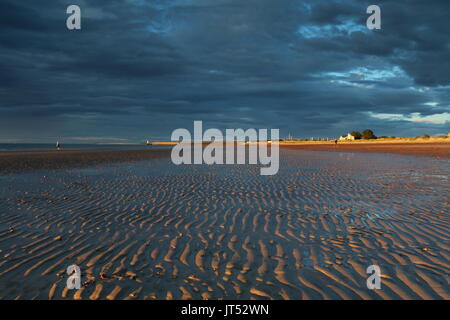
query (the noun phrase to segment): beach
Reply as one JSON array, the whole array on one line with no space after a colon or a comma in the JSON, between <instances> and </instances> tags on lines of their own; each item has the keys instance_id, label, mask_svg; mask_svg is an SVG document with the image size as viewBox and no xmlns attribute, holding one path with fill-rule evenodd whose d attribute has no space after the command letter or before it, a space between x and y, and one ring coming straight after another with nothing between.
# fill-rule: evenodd
<instances>
[{"instance_id":1,"label":"beach","mask_svg":"<svg viewBox=\"0 0 450 320\"><path fill-rule=\"evenodd\" d=\"M382 147L374 152L366 152L367 146L339 145L280 147L280 170L276 176L260 176L258 165L173 165L170 159L170 150L88 150L3 152L0 157L0 299L109 299L446 299L450 299L450 202L450 164L445 147L429 146L427 151L409 146ZM73 263L81 268L82 287L77 290L66 289L67 267ZM372 290L367 287L367 269L372 264L381 268L381 290Z\"/></svg>"},{"instance_id":2,"label":"beach","mask_svg":"<svg viewBox=\"0 0 450 320\"><path fill-rule=\"evenodd\" d=\"M300 150L322 151L337 152L361 152L386 153L401 154L450 159L450 142L397 142L393 141L387 142L379 142L375 141L373 142L338 142L336 145L334 142L301 144L301 143L296 144L294 143L282 145L283 147Z\"/></svg>"},{"instance_id":3,"label":"beach","mask_svg":"<svg viewBox=\"0 0 450 320\"><path fill-rule=\"evenodd\" d=\"M58 169L80 167L84 167L103 163L122 162L156 159L157 158L170 156L170 149L129 149L125 150L103 149L69 149L56 150L54 149L38 150L0 151L0 173L4 174L16 172L20 172L44 169Z\"/></svg>"}]
</instances>

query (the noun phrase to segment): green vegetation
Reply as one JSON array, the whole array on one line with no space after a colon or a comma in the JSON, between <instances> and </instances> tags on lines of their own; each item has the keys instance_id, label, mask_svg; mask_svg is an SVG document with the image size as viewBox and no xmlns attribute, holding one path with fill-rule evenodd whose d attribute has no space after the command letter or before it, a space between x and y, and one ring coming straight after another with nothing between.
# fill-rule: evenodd
<instances>
[{"instance_id":1,"label":"green vegetation","mask_svg":"<svg viewBox=\"0 0 450 320\"><path fill-rule=\"evenodd\" d=\"M377 137L375 136L373 131L369 129L365 129L367 130L364 130L362 135L362 139L376 139Z\"/></svg>"},{"instance_id":2,"label":"green vegetation","mask_svg":"<svg viewBox=\"0 0 450 320\"><path fill-rule=\"evenodd\" d=\"M356 131L352 131L350 134L356 138L354 139L361 139L362 135L360 132Z\"/></svg>"},{"instance_id":3,"label":"green vegetation","mask_svg":"<svg viewBox=\"0 0 450 320\"><path fill-rule=\"evenodd\" d=\"M375 136L373 131L369 129L367 129L362 132L364 133L360 133L359 131L352 131L350 134L358 140L361 139L377 139L377 137Z\"/></svg>"}]
</instances>

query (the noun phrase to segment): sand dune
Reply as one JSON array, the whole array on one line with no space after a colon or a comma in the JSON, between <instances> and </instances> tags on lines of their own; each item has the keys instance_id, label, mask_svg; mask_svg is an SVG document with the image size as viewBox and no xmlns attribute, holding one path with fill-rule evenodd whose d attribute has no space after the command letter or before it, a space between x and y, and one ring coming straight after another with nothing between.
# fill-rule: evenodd
<instances>
[{"instance_id":1,"label":"sand dune","mask_svg":"<svg viewBox=\"0 0 450 320\"><path fill-rule=\"evenodd\" d=\"M447 160L429 159L395 155L330 153L282 149L280 173L275 176L260 176L258 166L173 166L167 158L130 163L100 164L94 168L35 171L0 176L0 298L5 299L248 299L449 299L450 246L449 187L450 164ZM67 290L65 270L71 263L81 267L83 286L78 290ZM374 263L382 269L382 290L368 290L366 268Z\"/></svg>"}]
</instances>

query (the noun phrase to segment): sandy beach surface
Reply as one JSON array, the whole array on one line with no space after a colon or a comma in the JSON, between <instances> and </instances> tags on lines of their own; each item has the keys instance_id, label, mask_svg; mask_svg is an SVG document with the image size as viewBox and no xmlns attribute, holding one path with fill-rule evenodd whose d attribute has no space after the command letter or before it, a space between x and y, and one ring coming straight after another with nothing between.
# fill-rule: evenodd
<instances>
[{"instance_id":1,"label":"sandy beach surface","mask_svg":"<svg viewBox=\"0 0 450 320\"><path fill-rule=\"evenodd\" d=\"M450 161L446 158L358 152L324 152L300 150L295 147L280 149L280 170L276 176L261 176L258 165L173 165L167 154L105 153L50 153L43 155L2 155L0 182L0 299L398 299L449 299L450 247ZM81 268L83 286L78 290L68 290L66 268L74 263ZM379 265L382 274L380 290L368 290L366 268L371 265Z\"/></svg>"},{"instance_id":2,"label":"sandy beach surface","mask_svg":"<svg viewBox=\"0 0 450 320\"><path fill-rule=\"evenodd\" d=\"M44 150L3 151L0 152L0 174L29 171L39 169L57 169L79 167L84 167L101 163L124 162L154 159L164 157L170 156L170 149L130 149L126 150L90 149L64 149L58 150L54 149Z\"/></svg>"},{"instance_id":3,"label":"sandy beach surface","mask_svg":"<svg viewBox=\"0 0 450 320\"><path fill-rule=\"evenodd\" d=\"M336 145L333 143L300 144L288 144L281 146L287 148L301 150L321 151L340 152L361 152L384 153L404 154L411 155L450 159L450 142L442 143L444 142L429 142L425 143L405 142L374 142L370 143L358 142L340 142Z\"/></svg>"}]
</instances>

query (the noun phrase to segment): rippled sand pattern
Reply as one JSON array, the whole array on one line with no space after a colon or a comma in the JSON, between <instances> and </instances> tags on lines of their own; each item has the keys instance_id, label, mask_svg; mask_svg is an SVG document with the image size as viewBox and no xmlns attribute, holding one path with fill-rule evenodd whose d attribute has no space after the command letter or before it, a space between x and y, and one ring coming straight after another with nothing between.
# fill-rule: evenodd
<instances>
[{"instance_id":1,"label":"rippled sand pattern","mask_svg":"<svg viewBox=\"0 0 450 320\"><path fill-rule=\"evenodd\" d=\"M109 165L104 164L95 168L47 171L0 176L0 298L5 299L248 299L449 299L450 244L449 193L450 161L391 155L312 152L282 149L280 172L275 176L259 176L259 167L246 165L224 166L173 166L168 159ZM65 290L67 266L74 263L80 266L84 285L78 290ZM366 268L373 264L379 265L382 272L381 290L369 290L366 286Z\"/></svg>"}]
</instances>

